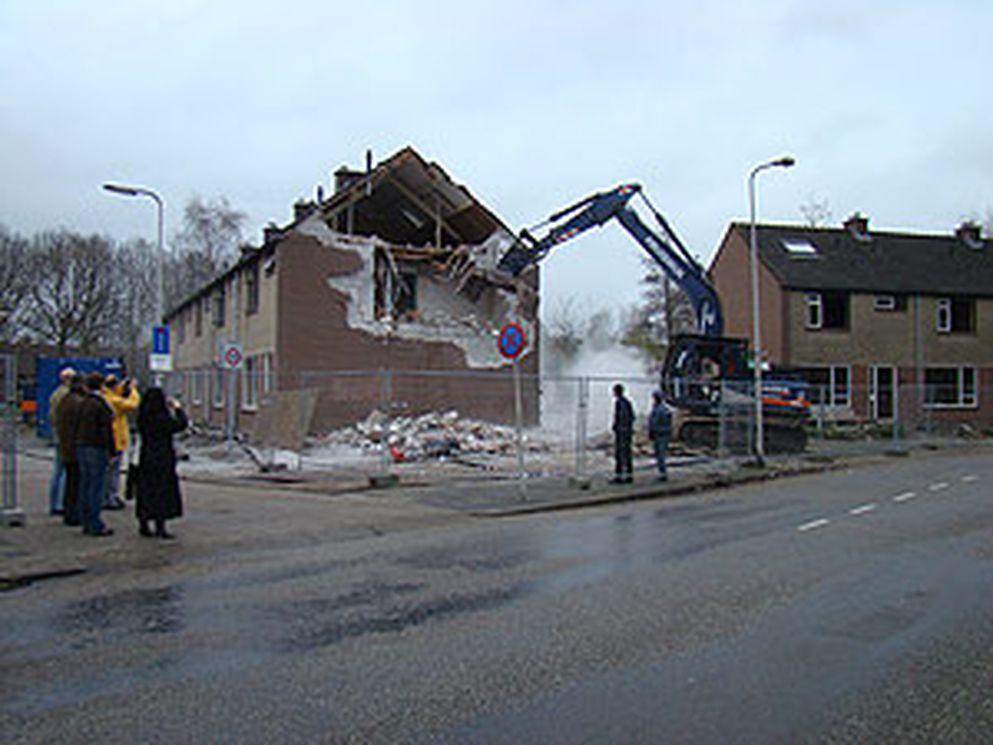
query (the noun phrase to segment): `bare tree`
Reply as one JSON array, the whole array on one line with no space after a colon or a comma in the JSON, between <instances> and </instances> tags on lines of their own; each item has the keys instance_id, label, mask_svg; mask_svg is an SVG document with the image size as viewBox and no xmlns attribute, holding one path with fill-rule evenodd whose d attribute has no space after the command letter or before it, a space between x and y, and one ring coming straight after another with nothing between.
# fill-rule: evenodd
<instances>
[{"instance_id":1,"label":"bare tree","mask_svg":"<svg viewBox=\"0 0 993 745\"><path fill-rule=\"evenodd\" d=\"M195 195L185 206L182 229L174 236L175 257L166 281L167 308L172 307L211 279L237 259L239 249L243 241L242 231L247 215L231 206L226 198L218 197L209 201Z\"/></svg>"},{"instance_id":2,"label":"bare tree","mask_svg":"<svg viewBox=\"0 0 993 745\"><path fill-rule=\"evenodd\" d=\"M31 284L28 294L28 303L21 320L22 326L40 341L54 345L62 355L71 347L77 347L84 353L89 353L108 340L113 325L116 300L112 277L113 247L109 240L100 236L84 236L64 230L36 234L31 242L29 269Z\"/></svg>"},{"instance_id":3,"label":"bare tree","mask_svg":"<svg viewBox=\"0 0 993 745\"><path fill-rule=\"evenodd\" d=\"M642 301L625 325L624 343L639 349L651 359L653 368L658 368L663 360L670 340L679 334L693 332L696 327L696 315L691 301L684 291L671 283L652 261L644 260L646 271L643 280Z\"/></svg>"},{"instance_id":4,"label":"bare tree","mask_svg":"<svg viewBox=\"0 0 993 745\"><path fill-rule=\"evenodd\" d=\"M812 194L808 198L807 202L799 206L799 210L808 226L812 228L821 226L830 222L832 215L827 198L819 199Z\"/></svg>"},{"instance_id":5,"label":"bare tree","mask_svg":"<svg viewBox=\"0 0 993 745\"><path fill-rule=\"evenodd\" d=\"M0 224L0 341L11 342L16 339L20 317L24 314L24 300L30 285L28 261L30 244L28 240L16 233L12 233L4 226Z\"/></svg>"},{"instance_id":6,"label":"bare tree","mask_svg":"<svg viewBox=\"0 0 993 745\"><path fill-rule=\"evenodd\" d=\"M128 369L133 370L142 368L145 348L148 342L148 329L157 321L155 317L156 307L157 248L148 241L137 239L119 246L113 264L112 279L114 290L114 304L113 321L110 331L112 345L124 352Z\"/></svg>"}]
</instances>

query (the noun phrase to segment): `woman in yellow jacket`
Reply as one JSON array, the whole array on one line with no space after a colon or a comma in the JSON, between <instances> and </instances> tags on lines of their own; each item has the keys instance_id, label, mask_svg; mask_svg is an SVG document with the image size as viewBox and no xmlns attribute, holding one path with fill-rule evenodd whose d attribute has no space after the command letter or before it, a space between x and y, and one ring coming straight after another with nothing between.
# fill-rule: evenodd
<instances>
[{"instance_id":1,"label":"woman in yellow jacket","mask_svg":"<svg viewBox=\"0 0 993 745\"><path fill-rule=\"evenodd\" d=\"M120 383L115 375L109 373L105 379L102 394L114 413L113 424L115 447L115 454L108 463L107 491L104 497L103 509L115 510L124 509L124 502L119 498L121 466L123 458L129 447L129 429L128 414L137 409L140 403L140 397L134 380L130 378Z\"/></svg>"}]
</instances>

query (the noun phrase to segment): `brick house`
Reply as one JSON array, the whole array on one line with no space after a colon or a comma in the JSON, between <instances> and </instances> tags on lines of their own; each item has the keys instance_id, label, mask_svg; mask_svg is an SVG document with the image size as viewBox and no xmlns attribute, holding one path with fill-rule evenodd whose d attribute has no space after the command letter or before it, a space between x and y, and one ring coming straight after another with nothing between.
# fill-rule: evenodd
<instances>
[{"instance_id":1,"label":"brick house","mask_svg":"<svg viewBox=\"0 0 993 745\"><path fill-rule=\"evenodd\" d=\"M965 421L988 426L993 419L993 242L981 239L979 226L966 222L951 234L918 234L869 231L868 219L856 213L840 229L766 224L757 227L762 341L769 363L799 369L809 381L818 385L817 400L838 417L870 420ZM731 223L708 270L723 303L727 335L751 339L752 328L748 223Z\"/></svg>"},{"instance_id":2,"label":"brick house","mask_svg":"<svg viewBox=\"0 0 993 745\"><path fill-rule=\"evenodd\" d=\"M315 199L294 204L294 220L284 227L268 226L262 246L244 250L239 262L169 311L175 369L183 373L181 385L195 419L220 424L226 420L225 372L219 362L222 343L236 341L243 347L245 365L237 376L236 410L240 428L250 427L262 401L272 392L305 389L320 391L311 431L324 431L362 418L375 408L408 414L434 409L455 409L465 416L504 422L513 419L513 396L508 365L497 351L495 334L510 320L523 324L531 343L521 359L525 421L537 420L537 269L518 282L492 270L514 237L500 220L436 164L427 162L409 146L364 172L341 168L334 175L334 191L326 199L320 186Z\"/></svg>"}]
</instances>

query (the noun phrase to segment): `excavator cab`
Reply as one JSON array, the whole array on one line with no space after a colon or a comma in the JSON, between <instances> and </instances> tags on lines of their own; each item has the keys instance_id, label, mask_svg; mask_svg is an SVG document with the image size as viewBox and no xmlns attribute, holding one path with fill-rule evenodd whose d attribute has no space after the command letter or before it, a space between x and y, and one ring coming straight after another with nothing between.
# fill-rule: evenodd
<instances>
[{"instance_id":1,"label":"excavator cab","mask_svg":"<svg viewBox=\"0 0 993 745\"><path fill-rule=\"evenodd\" d=\"M662 389L668 403L681 411L677 421L677 438L689 445L709 449L718 449L722 417L725 421L724 444L732 450L748 449L748 433L735 433L733 423L748 425L754 404L752 379L754 372L748 363L749 354L747 340L699 335L680 335L670 344L662 374ZM774 371L763 376L762 409L767 424L764 430L767 452L801 452L806 446L805 424L809 416L809 404L805 382L780 375Z\"/></svg>"},{"instance_id":2,"label":"excavator cab","mask_svg":"<svg viewBox=\"0 0 993 745\"><path fill-rule=\"evenodd\" d=\"M695 415L715 415L720 405L723 388L722 382L747 381L751 374L747 364L747 341L742 339L687 334L675 338L669 347L662 374L662 389L668 403Z\"/></svg>"}]
</instances>

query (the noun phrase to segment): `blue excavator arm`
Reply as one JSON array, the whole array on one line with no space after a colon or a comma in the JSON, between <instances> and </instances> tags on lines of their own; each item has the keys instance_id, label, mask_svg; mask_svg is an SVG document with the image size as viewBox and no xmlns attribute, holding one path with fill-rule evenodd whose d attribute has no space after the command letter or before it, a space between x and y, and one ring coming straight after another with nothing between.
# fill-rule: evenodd
<instances>
[{"instance_id":1,"label":"blue excavator arm","mask_svg":"<svg viewBox=\"0 0 993 745\"><path fill-rule=\"evenodd\" d=\"M668 278L685 291L695 309L699 334L709 337L721 337L723 333L723 318L717 293L706 277L703 269L682 244L663 216L651 206L638 184L626 184L609 191L594 194L550 216L541 226L553 225L543 237L535 238L527 229L523 230L514 244L502 257L497 268L515 277L530 266L540 261L555 247L594 227L598 227L615 218L662 269ZM628 203L638 194L655 216L664 235L660 235L647 226Z\"/></svg>"}]
</instances>

